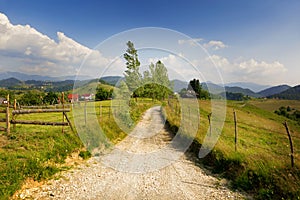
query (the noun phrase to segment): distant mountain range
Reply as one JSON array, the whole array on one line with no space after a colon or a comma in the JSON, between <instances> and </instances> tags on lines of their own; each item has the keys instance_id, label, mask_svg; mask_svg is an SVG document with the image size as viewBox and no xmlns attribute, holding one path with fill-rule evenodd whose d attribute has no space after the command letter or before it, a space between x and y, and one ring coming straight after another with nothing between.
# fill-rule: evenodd
<instances>
[{"instance_id":1,"label":"distant mountain range","mask_svg":"<svg viewBox=\"0 0 300 200\"><path fill-rule=\"evenodd\" d=\"M24 74L26 73L14 72L3 72L1 73L0 74L0 80L11 78L15 78L22 81L32 80L41 81L58 81L71 80L75 80L77 77L77 80L84 80L93 79L89 76L75 76L77 75L69 76L53 77L49 76L33 75Z\"/></svg>"},{"instance_id":2,"label":"distant mountain range","mask_svg":"<svg viewBox=\"0 0 300 200\"><path fill-rule=\"evenodd\" d=\"M187 88L188 87L188 83L187 82L176 79L174 80L172 80L171 83L173 87L173 91L175 92L179 92L180 91L184 88Z\"/></svg>"},{"instance_id":3,"label":"distant mountain range","mask_svg":"<svg viewBox=\"0 0 300 200\"><path fill-rule=\"evenodd\" d=\"M226 86L225 88L226 92L233 93L240 93L246 96L253 97L257 98L262 97L261 95L252 91L252 90L239 87L235 86L236 87L230 87Z\"/></svg>"},{"instance_id":4,"label":"distant mountain range","mask_svg":"<svg viewBox=\"0 0 300 200\"><path fill-rule=\"evenodd\" d=\"M249 89L256 93L260 92L261 91L271 87L272 86L266 85L262 85L254 83L248 82L236 82L234 83L229 83L225 84L225 86L230 87L240 87L245 89Z\"/></svg>"},{"instance_id":5,"label":"distant mountain range","mask_svg":"<svg viewBox=\"0 0 300 200\"><path fill-rule=\"evenodd\" d=\"M74 80L54 81L55 82L47 81L30 80L22 81L15 78L10 78L6 79L0 80L0 87L15 90L23 90L38 89L42 89L46 91L50 91L59 92L65 91L72 90L74 85ZM80 81L83 82L87 82L85 81Z\"/></svg>"},{"instance_id":6,"label":"distant mountain range","mask_svg":"<svg viewBox=\"0 0 300 200\"><path fill-rule=\"evenodd\" d=\"M247 85L252 87L250 88L256 88L256 91L260 88L264 88L268 86L264 85L261 85L253 83L235 83L225 84L225 88L217 84L215 84L211 82L207 82L205 83L201 83L203 89L208 91L213 94L224 96L225 92L230 93L236 94L238 93L242 94L246 96L257 98L268 98L289 99L300 100L300 85L295 87L293 87L286 85L281 85L267 88L260 91L256 92L246 87L245 89L246 84ZM178 92L183 88L187 88L188 83L183 81L178 80L174 80L174 91Z\"/></svg>"},{"instance_id":7,"label":"distant mountain range","mask_svg":"<svg viewBox=\"0 0 300 200\"><path fill-rule=\"evenodd\" d=\"M123 79L124 79L124 77L118 76L104 76L106 77L101 77L100 80L102 80L111 85L114 86L120 81Z\"/></svg>"},{"instance_id":8,"label":"distant mountain range","mask_svg":"<svg viewBox=\"0 0 300 200\"><path fill-rule=\"evenodd\" d=\"M293 87L286 90L278 94L275 94L268 97L270 98L287 99L292 100L300 100L300 85Z\"/></svg>"},{"instance_id":9,"label":"distant mountain range","mask_svg":"<svg viewBox=\"0 0 300 200\"><path fill-rule=\"evenodd\" d=\"M257 98L262 98L267 97L267 98L290 99L295 99L300 100L300 86L293 87L286 85L282 85L271 87L265 85L261 85L253 83L243 83L241 82L225 84L225 88L220 85L210 82L201 83L203 89L207 90L213 94L220 95L220 94L224 95L224 92L235 94L243 94L241 95ZM64 91L73 89L74 84L76 76L71 76L55 77L34 75L30 75L22 73L16 72L5 72L0 74L0 87L4 88L13 89L41 89L55 91ZM172 80L171 83L172 83L174 92L178 92L182 89L188 87L188 82L183 81L179 80ZM125 78L120 76L106 76L99 79L113 86L117 84L117 82ZM86 76L81 76L76 78L79 80L79 85L83 85L92 81L96 82L99 80Z\"/></svg>"},{"instance_id":10,"label":"distant mountain range","mask_svg":"<svg viewBox=\"0 0 300 200\"><path fill-rule=\"evenodd\" d=\"M282 92L283 92L291 88L291 86L285 85L278 85L280 86L271 87L267 89L263 90L257 93L259 94L263 97L266 97L281 93Z\"/></svg>"},{"instance_id":11,"label":"distant mountain range","mask_svg":"<svg viewBox=\"0 0 300 200\"><path fill-rule=\"evenodd\" d=\"M0 80L0 87L4 87L5 88L13 86L23 85L25 83L15 78L9 78L7 79Z\"/></svg>"}]
</instances>

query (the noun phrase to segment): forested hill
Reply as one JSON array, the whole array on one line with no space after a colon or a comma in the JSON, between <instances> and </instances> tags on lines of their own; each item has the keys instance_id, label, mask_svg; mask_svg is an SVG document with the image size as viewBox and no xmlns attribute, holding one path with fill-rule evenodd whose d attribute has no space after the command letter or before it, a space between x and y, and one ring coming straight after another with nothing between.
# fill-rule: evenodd
<instances>
[{"instance_id":1,"label":"forested hill","mask_svg":"<svg viewBox=\"0 0 300 200\"><path fill-rule=\"evenodd\" d=\"M278 85L280 86L275 86L264 90L259 92L258 94L259 94L264 97L267 97L273 95L278 94L287 90L291 88L291 86L285 85Z\"/></svg>"},{"instance_id":2,"label":"forested hill","mask_svg":"<svg viewBox=\"0 0 300 200\"><path fill-rule=\"evenodd\" d=\"M300 100L300 85L293 87L289 89L278 94L272 95L268 97L270 98L287 99L292 100Z\"/></svg>"}]
</instances>

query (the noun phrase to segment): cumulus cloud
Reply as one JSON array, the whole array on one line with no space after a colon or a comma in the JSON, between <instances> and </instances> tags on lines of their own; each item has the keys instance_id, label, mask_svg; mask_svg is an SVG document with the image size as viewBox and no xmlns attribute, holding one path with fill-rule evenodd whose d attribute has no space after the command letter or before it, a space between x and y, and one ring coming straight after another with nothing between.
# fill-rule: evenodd
<instances>
[{"instance_id":1,"label":"cumulus cloud","mask_svg":"<svg viewBox=\"0 0 300 200\"><path fill-rule=\"evenodd\" d=\"M212 55L205 60L213 62L221 71L222 75L228 79L227 82L237 81L241 81L265 83L280 83L282 75L287 72L287 68L283 64L278 61L269 62L263 61L258 61L254 59L235 61L237 62L231 62L226 58L216 55Z\"/></svg>"},{"instance_id":2,"label":"cumulus cloud","mask_svg":"<svg viewBox=\"0 0 300 200\"><path fill-rule=\"evenodd\" d=\"M178 40L178 44L181 45L188 44L186 45L195 46L199 44L199 42L200 42L204 39L200 38L192 38L194 39L182 40Z\"/></svg>"},{"instance_id":3,"label":"cumulus cloud","mask_svg":"<svg viewBox=\"0 0 300 200\"><path fill-rule=\"evenodd\" d=\"M222 41L218 41L212 40L207 43L203 44L203 47L207 49L211 49L216 50L222 49L227 47L227 45L225 45Z\"/></svg>"},{"instance_id":4,"label":"cumulus cloud","mask_svg":"<svg viewBox=\"0 0 300 200\"><path fill-rule=\"evenodd\" d=\"M201 45L206 49L218 50L221 49L228 47L222 41L216 40L212 40L206 43L203 43L204 39L200 38L192 38L194 39L182 40L178 40L178 44L181 45L183 45L196 46L200 44Z\"/></svg>"},{"instance_id":5,"label":"cumulus cloud","mask_svg":"<svg viewBox=\"0 0 300 200\"><path fill-rule=\"evenodd\" d=\"M56 76L61 75L72 75L76 73L81 63L88 54L88 58L86 61L86 65L90 66L91 69L103 66L107 65L111 60L103 56L99 51L90 49L78 43L61 32L57 32L57 42L45 35L41 33L29 25L13 25L4 14L0 13L0 57L1 55L0 68L13 71L21 71L30 73L43 74L46 72L50 75ZM93 73L90 69L91 76Z\"/></svg>"},{"instance_id":6,"label":"cumulus cloud","mask_svg":"<svg viewBox=\"0 0 300 200\"><path fill-rule=\"evenodd\" d=\"M209 57L208 56L207 61L211 61L218 67L225 68L223 67L227 68L231 65L230 64L227 58L222 57L217 55L213 55Z\"/></svg>"}]
</instances>

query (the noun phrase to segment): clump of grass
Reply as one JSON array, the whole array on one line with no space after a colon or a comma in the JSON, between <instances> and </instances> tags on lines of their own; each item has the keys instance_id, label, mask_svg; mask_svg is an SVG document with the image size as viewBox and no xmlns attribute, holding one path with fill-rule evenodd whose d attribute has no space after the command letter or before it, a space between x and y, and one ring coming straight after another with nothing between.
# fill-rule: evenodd
<instances>
[{"instance_id":1,"label":"clump of grass","mask_svg":"<svg viewBox=\"0 0 300 200\"><path fill-rule=\"evenodd\" d=\"M88 151L80 151L79 156L85 160L91 157L93 155Z\"/></svg>"}]
</instances>

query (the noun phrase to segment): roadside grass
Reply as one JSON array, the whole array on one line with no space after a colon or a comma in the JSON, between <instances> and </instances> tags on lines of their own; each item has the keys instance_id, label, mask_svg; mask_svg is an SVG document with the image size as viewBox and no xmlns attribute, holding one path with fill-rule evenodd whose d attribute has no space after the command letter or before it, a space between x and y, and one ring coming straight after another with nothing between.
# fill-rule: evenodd
<instances>
[{"instance_id":1,"label":"roadside grass","mask_svg":"<svg viewBox=\"0 0 300 200\"><path fill-rule=\"evenodd\" d=\"M53 177L54 174L60 171L68 169L63 165L67 157L74 152L80 152L78 155L84 159L91 157L85 142L89 142L90 139L103 142L102 138L93 138L93 133L97 132L96 127L100 127L104 133L107 147L112 144L115 144L122 140L127 135L118 126L112 117L113 111L106 106L111 106L111 101L103 101L99 102L91 102L87 103L87 122L90 123L89 118L94 115L96 118L95 128L92 123L90 130L86 133L87 138L81 137L86 134L80 134L79 138L77 132L73 133L69 127L64 127L64 133L62 133L62 127L31 125L21 125L17 124L15 128L11 124L11 132L8 136L5 132L0 132L0 199L7 199L13 195L23 184L28 179L32 179L36 181L46 180ZM61 113L39 113L35 114L18 115L16 120L31 120L44 121L61 122L63 117ZM130 111L132 118L135 123L139 121L144 111L156 104L160 103L149 99L138 99L138 101ZM84 103L82 103L79 112L74 113L74 108L67 114L74 128L75 128L74 119L74 114L78 114L79 120L84 121ZM102 115L99 114L100 105L103 106Z\"/></svg>"},{"instance_id":2,"label":"roadside grass","mask_svg":"<svg viewBox=\"0 0 300 200\"><path fill-rule=\"evenodd\" d=\"M256 199L295 199L300 198L300 126L296 122L275 114L267 109L261 109L253 105L253 102L243 102L227 101L227 106L226 117L222 133L212 152L201 161L206 165L212 167L213 172L220 173L232 180L233 187L245 190L255 194ZM210 101L199 100L200 114L200 126L195 140L202 145L209 128L207 115L211 112L211 105ZM288 138L283 124L284 120L288 122L291 132L294 144L295 158L295 167L291 169L290 158L290 150ZM180 119L168 105L166 108L169 122L172 125L180 125ZM237 151L235 153L233 109L236 111L238 124L238 140ZM293 105L298 106L292 101L287 103L293 107ZM198 154L199 149L195 150ZM214 126L211 130L214 131ZM277 103L272 104L277 105Z\"/></svg>"},{"instance_id":3,"label":"roadside grass","mask_svg":"<svg viewBox=\"0 0 300 200\"><path fill-rule=\"evenodd\" d=\"M61 132L61 127L51 127L31 126L27 125L26 127L19 125L8 135L1 133L6 140L3 146L1 144L0 153L0 199L7 199L17 190L21 187L23 182L28 178L32 178L35 180L39 181L50 178L59 171L62 170L57 164L62 164L69 154L82 147L81 143L77 136L68 129L63 135Z\"/></svg>"},{"instance_id":4,"label":"roadside grass","mask_svg":"<svg viewBox=\"0 0 300 200\"><path fill-rule=\"evenodd\" d=\"M114 102L110 100L105 101L89 102L85 105L85 103L81 103L81 105L73 107L73 114L71 119L76 118L75 121L76 128L79 134L79 136L85 147L94 155L100 155L105 150L113 146L126 137L128 132L133 129L135 125L140 119L143 113L148 109L154 105L159 104L159 101L153 101L150 99L138 99L137 102L134 101L130 103L133 105L128 109L129 113L127 118L120 118L118 122L118 117L119 109L125 108L124 104L117 102L119 101ZM130 123L130 127L127 122L126 124L126 119Z\"/></svg>"}]
</instances>

